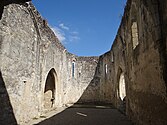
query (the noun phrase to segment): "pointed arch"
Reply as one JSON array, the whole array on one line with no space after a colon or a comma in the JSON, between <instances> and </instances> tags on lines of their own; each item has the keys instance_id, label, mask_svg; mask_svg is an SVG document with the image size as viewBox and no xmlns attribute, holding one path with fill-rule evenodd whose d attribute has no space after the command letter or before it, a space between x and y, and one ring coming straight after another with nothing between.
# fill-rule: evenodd
<instances>
[{"instance_id":1,"label":"pointed arch","mask_svg":"<svg viewBox=\"0 0 167 125\"><path fill-rule=\"evenodd\" d=\"M47 75L46 82L45 80L44 95L44 106L45 110L48 110L54 107L55 101L56 83L57 85L57 76L56 72L54 68L52 68Z\"/></svg>"}]
</instances>

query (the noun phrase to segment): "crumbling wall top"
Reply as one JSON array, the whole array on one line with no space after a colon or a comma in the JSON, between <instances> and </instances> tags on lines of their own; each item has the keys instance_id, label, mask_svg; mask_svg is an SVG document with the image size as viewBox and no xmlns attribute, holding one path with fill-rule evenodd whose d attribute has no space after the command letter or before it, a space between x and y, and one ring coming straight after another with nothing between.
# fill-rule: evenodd
<instances>
[{"instance_id":1,"label":"crumbling wall top","mask_svg":"<svg viewBox=\"0 0 167 125\"><path fill-rule=\"evenodd\" d=\"M23 3L31 1L32 0L2 0L1 2L1 6L3 6L14 3Z\"/></svg>"}]
</instances>

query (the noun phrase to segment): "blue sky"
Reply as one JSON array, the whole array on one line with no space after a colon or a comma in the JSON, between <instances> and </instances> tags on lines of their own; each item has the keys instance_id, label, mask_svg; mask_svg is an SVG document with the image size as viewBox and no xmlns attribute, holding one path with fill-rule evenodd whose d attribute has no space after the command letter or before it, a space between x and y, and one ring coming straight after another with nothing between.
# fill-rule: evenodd
<instances>
[{"instance_id":1,"label":"blue sky","mask_svg":"<svg viewBox=\"0 0 167 125\"><path fill-rule=\"evenodd\" d=\"M67 49L70 52L77 55L82 56L98 56L110 50L112 44L117 32L121 19L121 15L123 15L124 8L126 3L126 0L48 0L37 0L33 0L33 2L36 7L41 14L48 22L50 26L54 31L57 36L62 43Z\"/></svg>"}]
</instances>

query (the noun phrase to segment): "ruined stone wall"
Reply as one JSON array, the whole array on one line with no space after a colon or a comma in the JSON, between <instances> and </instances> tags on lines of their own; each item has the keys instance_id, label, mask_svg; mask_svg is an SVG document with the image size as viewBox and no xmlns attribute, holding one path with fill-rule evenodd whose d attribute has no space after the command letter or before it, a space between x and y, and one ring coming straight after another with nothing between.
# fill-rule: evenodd
<instances>
[{"instance_id":1,"label":"ruined stone wall","mask_svg":"<svg viewBox=\"0 0 167 125\"><path fill-rule=\"evenodd\" d=\"M97 90L99 101L109 101L113 103L117 108L124 112L136 123L142 125L162 125L167 124L166 120L167 112L167 95L166 76L167 72L166 67L166 61L167 57L166 52L166 43L167 45L166 36L166 1L150 0L144 1L146 0L129 0L125 9L125 12L120 26L115 40L111 49L108 53L101 56L99 60L98 69L101 73L97 73L99 83ZM122 72L125 79L125 83L126 93L122 93L120 86L120 79ZM109 72L107 76L105 74L105 64L108 64ZM121 93L127 96L121 99ZM106 95L107 100L104 99ZM90 89L94 87L90 87Z\"/></svg>"},{"instance_id":2,"label":"ruined stone wall","mask_svg":"<svg viewBox=\"0 0 167 125\"><path fill-rule=\"evenodd\" d=\"M98 57L78 57L73 55L71 59L71 56L70 56L66 59L68 59L68 65L67 63L69 75L68 77L68 81L66 85L64 87L65 94L64 97L66 101L64 102L70 103L77 102L80 98L83 93L88 86L89 84L92 80L94 76L96 67L97 65ZM72 63L75 62L74 73L74 77L72 74Z\"/></svg>"},{"instance_id":3,"label":"ruined stone wall","mask_svg":"<svg viewBox=\"0 0 167 125\"><path fill-rule=\"evenodd\" d=\"M167 67L167 51L166 47L167 43L166 36L166 20L167 16L166 1L150 0L128 0L124 15L116 37L114 42L110 51L100 57L96 70L95 76L93 80L88 87L84 93L81 98L81 102L109 102L114 104L120 110L128 115L131 120L140 125L162 125L167 124L167 83L166 78L167 70L166 65ZM122 73L124 76L124 83L126 91L123 92L120 84ZM107 74L106 71L106 63L107 65Z\"/></svg>"},{"instance_id":4,"label":"ruined stone wall","mask_svg":"<svg viewBox=\"0 0 167 125\"><path fill-rule=\"evenodd\" d=\"M15 4L13 5L4 6L2 18L0 22L0 26L1 30L0 29L1 41L0 52L1 60L0 62L1 72L7 91L7 93L9 96L11 104L13 106L13 111L17 119L21 119L24 120L30 115L34 116L37 114L38 110L39 100L35 97L38 97L39 87L39 82L37 79L37 70L38 66L37 59L39 52L38 54L37 47L37 36L36 29L34 26L33 21L26 7ZM6 120L6 122L8 118L3 117L2 120ZM32 107L31 109L26 108L28 107ZM2 112L2 117L5 113Z\"/></svg>"},{"instance_id":5,"label":"ruined stone wall","mask_svg":"<svg viewBox=\"0 0 167 125\"><path fill-rule=\"evenodd\" d=\"M79 57L68 52L62 45L49 27L32 4L8 4L3 7L0 5L0 80L0 124L22 123L39 116L47 110L44 107L45 85L50 71L54 71L55 83L54 104L54 108L68 104L72 104L78 102L83 103L88 102L95 103L99 102L108 103L112 103L119 109L126 114L135 122L140 125L162 125L167 124L167 75L167 48L166 50L167 42L166 35L167 2L164 0L128 0L124 15L116 37L110 51L99 57Z\"/></svg>"},{"instance_id":6,"label":"ruined stone wall","mask_svg":"<svg viewBox=\"0 0 167 125\"><path fill-rule=\"evenodd\" d=\"M100 56L99 59L96 69L96 71L93 79L89 85L79 101L81 103L89 102L94 103L112 103L119 108L121 104L122 101L120 100L119 93L119 80L121 73L124 73L125 75L125 43L123 43L122 38L118 35L116 38L111 50L106 53L105 54Z\"/></svg>"},{"instance_id":7,"label":"ruined stone wall","mask_svg":"<svg viewBox=\"0 0 167 125\"><path fill-rule=\"evenodd\" d=\"M129 41L126 41L126 61L127 65L126 66L128 80L127 78L127 114L135 121L139 124L149 125L147 124L162 125L166 124L166 113L167 109L166 96L166 83L165 79L166 77L164 71L164 65L166 65L163 60L167 57L163 54L165 50L163 48L162 43L167 42L162 40L162 26L160 18L159 4L157 0L150 0L146 1L142 0L138 1L133 0L128 2L130 8L125 17L126 21L124 22L127 29L125 29L125 36L127 33L132 34L127 37ZM138 45L134 48L133 45L135 40L133 38L133 31L132 26L135 21L137 24L138 41Z\"/></svg>"},{"instance_id":8,"label":"ruined stone wall","mask_svg":"<svg viewBox=\"0 0 167 125\"><path fill-rule=\"evenodd\" d=\"M107 53L99 57L99 62L98 60L96 70L94 76L94 77L89 85L86 89L78 102L79 103L110 103L111 101L112 96L114 95L113 91L113 87L111 73L111 69L110 71L112 64L111 66L110 60L112 59L111 56L110 52Z\"/></svg>"},{"instance_id":9,"label":"ruined stone wall","mask_svg":"<svg viewBox=\"0 0 167 125\"><path fill-rule=\"evenodd\" d=\"M62 106L68 103L75 103L80 97L80 96L84 90L88 85L93 77L98 57L78 57L72 54L68 53L62 45L49 27L45 20L44 21L39 13L32 4L20 4L10 4L3 7L2 10L0 24L0 67L1 75L0 80L1 84L0 93L0 113L1 115L0 124L20 124L29 121L30 119L39 117L43 113L48 110L44 106L45 104L44 100L45 92L46 87L45 87L48 76L51 70L55 72L51 75L55 77L55 87L51 90L55 90L54 95L54 108ZM73 78L72 76L72 67L73 58L75 61L75 73Z\"/></svg>"}]
</instances>

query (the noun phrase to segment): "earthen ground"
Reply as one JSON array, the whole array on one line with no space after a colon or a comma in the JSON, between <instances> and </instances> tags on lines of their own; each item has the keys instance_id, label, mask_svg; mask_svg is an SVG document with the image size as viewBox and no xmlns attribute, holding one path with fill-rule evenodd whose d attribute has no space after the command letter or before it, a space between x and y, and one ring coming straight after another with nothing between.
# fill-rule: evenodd
<instances>
[{"instance_id":1,"label":"earthen ground","mask_svg":"<svg viewBox=\"0 0 167 125\"><path fill-rule=\"evenodd\" d=\"M128 120L128 118L116 109L115 108L99 106L90 106L92 107L86 106L87 107L73 106L75 107L68 108L62 112L55 115L49 118L38 123L40 125L132 125L131 121Z\"/></svg>"}]
</instances>

